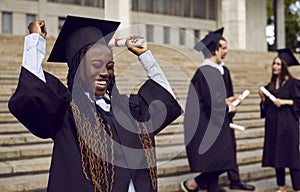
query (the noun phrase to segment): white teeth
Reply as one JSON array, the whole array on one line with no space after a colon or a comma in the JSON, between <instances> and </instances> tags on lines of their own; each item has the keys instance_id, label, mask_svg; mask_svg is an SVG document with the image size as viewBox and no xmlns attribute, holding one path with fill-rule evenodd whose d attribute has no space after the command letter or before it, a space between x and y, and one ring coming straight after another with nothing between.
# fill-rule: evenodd
<instances>
[{"instance_id":1,"label":"white teeth","mask_svg":"<svg viewBox=\"0 0 300 192\"><path fill-rule=\"evenodd\" d=\"M102 85L106 85L106 81L96 81L96 83Z\"/></svg>"}]
</instances>

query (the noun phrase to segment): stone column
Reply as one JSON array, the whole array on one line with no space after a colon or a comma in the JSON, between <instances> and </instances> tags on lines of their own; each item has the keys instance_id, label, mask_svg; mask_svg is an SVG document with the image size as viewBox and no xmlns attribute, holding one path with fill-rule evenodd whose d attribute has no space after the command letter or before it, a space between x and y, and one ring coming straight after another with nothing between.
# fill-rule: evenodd
<instances>
[{"instance_id":1,"label":"stone column","mask_svg":"<svg viewBox=\"0 0 300 192\"><path fill-rule=\"evenodd\" d=\"M229 45L231 49L246 49L246 0L223 0L222 3L222 12L223 16L222 23L225 28L224 35L223 33L224 37L228 40Z\"/></svg>"},{"instance_id":2,"label":"stone column","mask_svg":"<svg viewBox=\"0 0 300 192\"><path fill-rule=\"evenodd\" d=\"M170 27L170 44L173 45L179 45L179 29L176 27Z\"/></svg>"},{"instance_id":3,"label":"stone column","mask_svg":"<svg viewBox=\"0 0 300 192\"><path fill-rule=\"evenodd\" d=\"M284 0L274 0L274 4L275 28L275 45L276 49L286 48L285 37L285 21L284 4Z\"/></svg>"},{"instance_id":4,"label":"stone column","mask_svg":"<svg viewBox=\"0 0 300 192\"><path fill-rule=\"evenodd\" d=\"M187 28L185 31L185 41L186 39L185 45L188 47L194 47L195 43L194 29Z\"/></svg>"},{"instance_id":5,"label":"stone column","mask_svg":"<svg viewBox=\"0 0 300 192\"><path fill-rule=\"evenodd\" d=\"M104 11L105 19L117 21L120 21L121 23L118 30L118 36L122 36L122 34L126 35L126 37L128 32L131 22L130 12L131 4L131 0L105 0L105 6Z\"/></svg>"}]
</instances>

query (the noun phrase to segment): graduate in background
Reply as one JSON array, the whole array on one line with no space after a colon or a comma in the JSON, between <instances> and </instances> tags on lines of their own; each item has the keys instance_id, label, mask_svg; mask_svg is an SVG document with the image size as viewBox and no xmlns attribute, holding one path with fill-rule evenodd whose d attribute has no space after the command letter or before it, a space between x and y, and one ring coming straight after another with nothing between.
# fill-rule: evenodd
<instances>
[{"instance_id":1,"label":"graduate in background","mask_svg":"<svg viewBox=\"0 0 300 192\"><path fill-rule=\"evenodd\" d=\"M280 187L278 191L285 192L285 167L289 167L292 180L293 189L298 192L300 192L300 167L299 144L299 126L300 104L300 81L292 77L288 69L289 66L298 65L300 64L288 48L278 50L278 55L273 59L271 81L264 87L277 98L274 103L264 95L262 91L258 91L261 98L261 117L265 119L265 136L263 152L262 167L275 167L276 172L277 185Z\"/></svg>"},{"instance_id":2,"label":"graduate in background","mask_svg":"<svg viewBox=\"0 0 300 192\"><path fill-rule=\"evenodd\" d=\"M17 89L9 101L8 105L11 113L35 135L42 138L53 138L54 144L47 192L56 192L97 192L121 192L152 192L157 191L157 182L154 135L168 125L181 114L181 109L176 100L168 82L147 46L143 47L132 47L128 42L139 38L128 38L127 43L128 50L137 55L149 78L142 86L137 93L129 96L119 94L115 81L114 72L114 64L112 51L107 45L114 32L118 28L119 22L106 21L80 17L68 16L50 54L48 61L53 62L67 62L68 66L67 88L62 84L59 79L44 71L41 64L45 55L46 39L47 32L44 21L34 21L29 26L29 34L25 39L23 61Z\"/></svg>"},{"instance_id":3,"label":"graduate in background","mask_svg":"<svg viewBox=\"0 0 300 192\"><path fill-rule=\"evenodd\" d=\"M229 119L228 112L235 112L236 108L231 104L235 97L227 98L226 89L221 71L222 55L221 48L219 42L222 37L219 33L208 33L194 48L203 53L205 59L195 73L191 81L188 94L184 120L184 132L187 155L191 171L196 172L201 174L193 179L181 182L181 189L186 192L194 192L198 191L198 187L207 184L207 192L218 192L218 178L220 174L235 167L234 148L229 126Z\"/></svg>"}]
</instances>

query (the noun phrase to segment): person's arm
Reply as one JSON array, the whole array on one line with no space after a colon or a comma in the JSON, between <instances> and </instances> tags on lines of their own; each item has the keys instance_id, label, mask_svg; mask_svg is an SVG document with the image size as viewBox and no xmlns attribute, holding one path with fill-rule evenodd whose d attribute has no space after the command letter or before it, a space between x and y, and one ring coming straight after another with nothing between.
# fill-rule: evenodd
<instances>
[{"instance_id":1,"label":"person's arm","mask_svg":"<svg viewBox=\"0 0 300 192\"><path fill-rule=\"evenodd\" d=\"M153 56L150 50L147 51L138 57L147 74L147 77L153 80L159 84L164 88L175 98L176 98L169 83L161 69Z\"/></svg>"},{"instance_id":2,"label":"person's arm","mask_svg":"<svg viewBox=\"0 0 300 192\"><path fill-rule=\"evenodd\" d=\"M132 37L127 40L126 43L127 46L129 51L138 56L139 60L144 68L147 74L147 77L153 80L160 85L165 89L175 98L176 98L174 93L168 81L165 76L154 57L153 56L147 45L146 45L143 47L136 47L129 44L131 43L128 42L142 37Z\"/></svg>"},{"instance_id":3,"label":"person's arm","mask_svg":"<svg viewBox=\"0 0 300 192\"><path fill-rule=\"evenodd\" d=\"M34 21L29 24L28 29L30 34L29 35L25 37L24 47L23 54L22 66L32 73L40 79L45 82L46 82L45 76L42 67L42 62L45 56L46 50L46 36L47 32L46 31L45 22L41 20L37 21Z\"/></svg>"},{"instance_id":4,"label":"person's arm","mask_svg":"<svg viewBox=\"0 0 300 192\"><path fill-rule=\"evenodd\" d=\"M24 45L23 56L22 66L32 73L40 79L45 82L47 82L46 81L42 66L42 62L44 58L45 54L46 40L37 33L33 33L25 37L25 41Z\"/></svg>"}]
</instances>

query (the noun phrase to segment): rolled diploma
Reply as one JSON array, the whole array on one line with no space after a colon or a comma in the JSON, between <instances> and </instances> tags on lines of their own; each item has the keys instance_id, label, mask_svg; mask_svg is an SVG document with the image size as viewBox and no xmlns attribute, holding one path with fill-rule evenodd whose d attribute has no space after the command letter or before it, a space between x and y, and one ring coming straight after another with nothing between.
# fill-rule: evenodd
<instances>
[{"instance_id":1,"label":"rolled diploma","mask_svg":"<svg viewBox=\"0 0 300 192\"><path fill-rule=\"evenodd\" d=\"M237 106L239 103L240 105L240 102L244 100L250 93L250 91L248 90L244 90L242 94L238 96L238 98L232 102L232 105Z\"/></svg>"},{"instance_id":2,"label":"rolled diploma","mask_svg":"<svg viewBox=\"0 0 300 192\"><path fill-rule=\"evenodd\" d=\"M229 127L230 125L230 128L240 131L244 131L245 129L245 127L232 123L230 123Z\"/></svg>"},{"instance_id":3,"label":"rolled diploma","mask_svg":"<svg viewBox=\"0 0 300 192\"><path fill-rule=\"evenodd\" d=\"M260 89L270 100L274 102L276 99L276 97L271 94L268 90L263 87L260 87Z\"/></svg>"},{"instance_id":4,"label":"rolled diploma","mask_svg":"<svg viewBox=\"0 0 300 192\"><path fill-rule=\"evenodd\" d=\"M113 38L109 43L108 45L111 47L126 47L126 38ZM140 47L144 47L146 44L146 40L144 39L140 39L135 42L129 40L129 43L134 46Z\"/></svg>"}]
</instances>

